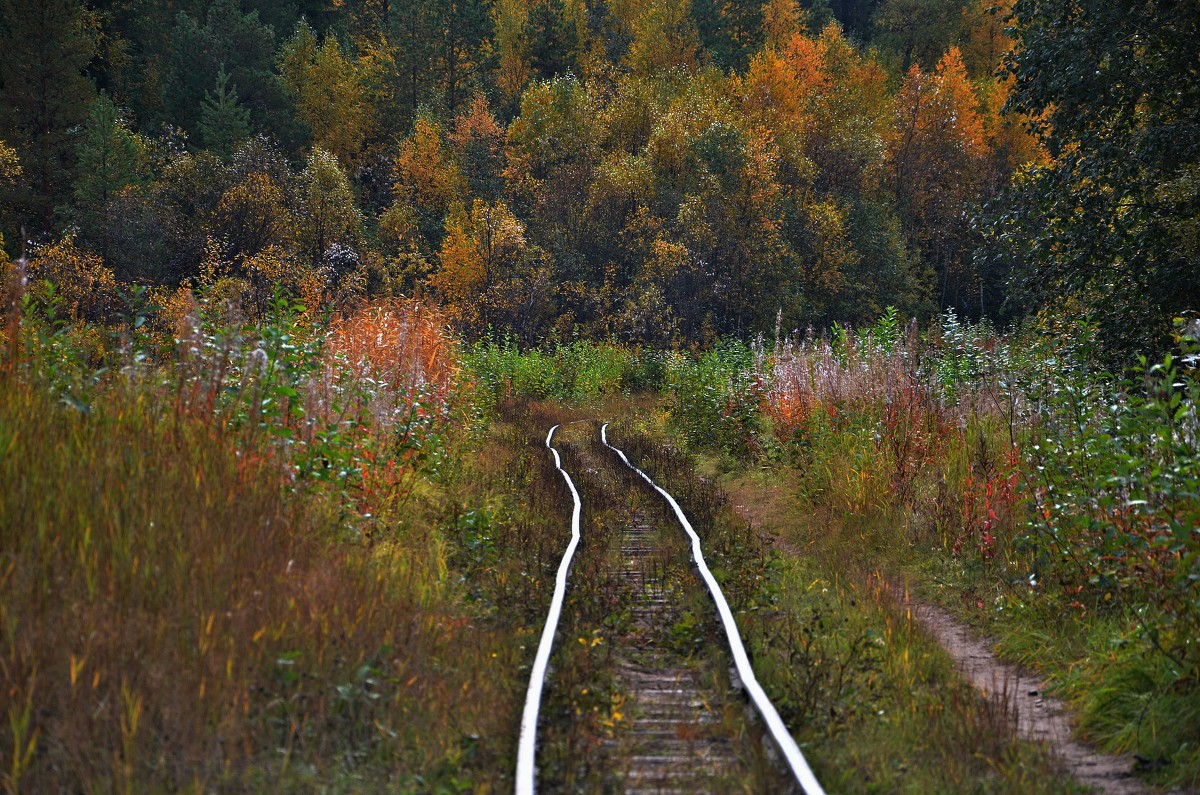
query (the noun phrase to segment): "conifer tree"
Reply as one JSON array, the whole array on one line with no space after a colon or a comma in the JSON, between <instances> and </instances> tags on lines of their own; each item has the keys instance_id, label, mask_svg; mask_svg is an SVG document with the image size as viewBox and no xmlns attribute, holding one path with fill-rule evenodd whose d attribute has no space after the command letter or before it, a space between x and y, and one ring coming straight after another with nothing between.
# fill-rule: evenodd
<instances>
[{"instance_id":1,"label":"conifer tree","mask_svg":"<svg viewBox=\"0 0 1200 795\"><path fill-rule=\"evenodd\" d=\"M235 86L228 86L228 77L222 63L217 76L215 95L205 91L205 98L201 104L200 127L202 138L206 147L225 158L229 157L238 143L249 135L249 111L238 104L238 97Z\"/></svg>"},{"instance_id":2,"label":"conifer tree","mask_svg":"<svg viewBox=\"0 0 1200 795\"><path fill-rule=\"evenodd\" d=\"M85 136L78 148L79 174L74 193L75 202L85 236L96 243L103 258L108 259L111 238L110 229L110 206L113 199L120 191L136 180L139 155L139 144L136 136L126 128L119 115L117 107L107 96L101 95L95 101L85 129Z\"/></svg>"},{"instance_id":3,"label":"conifer tree","mask_svg":"<svg viewBox=\"0 0 1200 795\"><path fill-rule=\"evenodd\" d=\"M44 225L48 227L53 209L70 189L75 147L71 131L86 118L95 89L84 72L95 52L97 38L92 17L78 0L0 0L0 92L0 136L19 152L30 192L20 199Z\"/></svg>"}]
</instances>

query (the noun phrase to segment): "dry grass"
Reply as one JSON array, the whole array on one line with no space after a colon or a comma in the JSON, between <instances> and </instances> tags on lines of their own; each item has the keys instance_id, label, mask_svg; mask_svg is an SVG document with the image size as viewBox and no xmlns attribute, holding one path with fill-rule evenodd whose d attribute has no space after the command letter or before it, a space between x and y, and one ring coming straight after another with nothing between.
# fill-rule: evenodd
<instances>
[{"instance_id":1,"label":"dry grass","mask_svg":"<svg viewBox=\"0 0 1200 795\"><path fill-rule=\"evenodd\" d=\"M993 336L921 339L912 324L904 333L846 335L837 345L826 339L785 341L760 360L760 376L765 386L762 409L781 448L805 473L802 488L822 512L868 518L867 524L887 525L890 535L902 528L910 535L904 540L938 544L956 555L968 552L989 559L1010 551L1017 533L1015 485L1020 458L1014 426L1020 408L1012 390L1001 385L1005 343Z\"/></svg>"},{"instance_id":2,"label":"dry grass","mask_svg":"<svg viewBox=\"0 0 1200 795\"><path fill-rule=\"evenodd\" d=\"M0 377L0 691L0 781L5 792L310 791L333 789L418 791L438 787L494 787L506 776L509 729L516 710L518 642L503 621L481 620L477 606L465 603L448 570L453 546L439 489L454 488L460 499L487 498L475 484L424 487L414 500L411 484L422 481L419 446L431 444L449 423L455 354L433 312L397 303L367 310L336 323L325 355L298 380L270 382L232 334L185 339L183 365L171 379L126 374L93 391L86 413L62 405L19 367ZM297 449L308 445L321 456L344 455L344 462L379 460L362 479L324 479L299 469ZM367 513L387 529L369 541L347 534ZM280 394L282 406L264 411L262 395ZM295 393L264 391L283 382Z\"/></svg>"},{"instance_id":3,"label":"dry grass","mask_svg":"<svg viewBox=\"0 0 1200 795\"><path fill-rule=\"evenodd\" d=\"M413 604L421 573L405 562L413 582L397 581L383 562L329 542L337 523L317 498L299 502L284 499L279 469L268 455L237 455L199 423L149 425L123 407L90 419L67 414L22 387L9 385L0 426L6 454L0 467L4 565L0 611L4 640L0 711L28 722L18 743L35 742L28 775L10 760L7 785L13 792L71 789L83 782L118 791L142 790L149 780L166 789L223 782L265 762L284 774L292 757L330 764L405 750L394 735L420 728L425 754L435 755L452 741L443 717L419 706L428 698L471 712L469 699L445 698L452 685L431 668L468 637L465 624L426 605L418 617ZM420 770L432 760L410 760Z\"/></svg>"}]
</instances>

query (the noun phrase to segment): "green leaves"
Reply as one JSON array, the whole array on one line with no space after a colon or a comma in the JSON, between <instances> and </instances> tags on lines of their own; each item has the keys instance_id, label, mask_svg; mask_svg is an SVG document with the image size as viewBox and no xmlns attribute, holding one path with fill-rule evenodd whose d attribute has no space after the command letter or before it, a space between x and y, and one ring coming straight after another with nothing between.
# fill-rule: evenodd
<instances>
[{"instance_id":1,"label":"green leaves","mask_svg":"<svg viewBox=\"0 0 1200 795\"><path fill-rule=\"evenodd\" d=\"M1018 258L1017 286L1031 299L1046 306L1067 296L1100 325L1108 364L1123 366L1148 346L1160 354L1168 345L1171 316L1200 305L1200 257L1194 244L1195 219L1200 211L1189 176L1200 162L1200 69L1194 57L1195 42L1200 35L1200 8L1153 1L1149 3L1049 0L1018 0L1014 28L1021 42L1007 64L1017 83L1009 105L1037 121L1054 161L1035 171L1006 197L1001 208L991 209L987 233L993 248Z\"/></svg>"},{"instance_id":2,"label":"green leaves","mask_svg":"<svg viewBox=\"0 0 1200 795\"><path fill-rule=\"evenodd\" d=\"M1185 678L1200 672L1200 659L1192 641L1200 629L1200 585L1197 581L1197 560L1200 548L1200 449L1197 438L1200 383L1192 372L1180 371L1170 355L1140 369L1140 377L1110 390L1076 377L1064 376L1045 382L1034 394L1039 407L1028 486L1033 502L1028 528L1043 563L1069 590L1082 588L1079 598L1096 605L1111 603L1137 623L1150 648L1174 661Z\"/></svg>"}]
</instances>

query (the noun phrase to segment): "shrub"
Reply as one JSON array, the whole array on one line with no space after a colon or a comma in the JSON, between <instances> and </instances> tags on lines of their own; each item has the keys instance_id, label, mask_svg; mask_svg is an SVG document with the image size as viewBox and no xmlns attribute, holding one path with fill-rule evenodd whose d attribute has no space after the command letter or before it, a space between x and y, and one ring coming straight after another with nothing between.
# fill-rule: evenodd
<instances>
[{"instance_id":1,"label":"shrub","mask_svg":"<svg viewBox=\"0 0 1200 795\"><path fill-rule=\"evenodd\" d=\"M762 429L759 410L764 390L762 375L755 371L753 352L749 346L735 341L724 341L708 352L695 359L680 357L674 360L668 376L670 423L690 447L727 453L736 456L751 455L760 448Z\"/></svg>"},{"instance_id":2,"label":"shrub","mask_svg":"<svg viewBox=\"0 0 1200 795\"><path fill-rule=\"evenodd\" d=\"M1056 583L1075 595L1075 608L1116 609L1137 621L1141 636L1153 650L1170 658L1180 669L1180 677L1200 681L1200 580L1200 424L1197 413L1200 383L1192 366L1200 344L1185 338L1183 360L1169 355L1163 361L1148 365L1144 359L1137 378L1109 387L1099 380L1065 374L1036 391L1037 411L1026 479L1032 501L1028 524L1031 542L1039 555L1037 577Z\"/></svg>"}]
</instances>

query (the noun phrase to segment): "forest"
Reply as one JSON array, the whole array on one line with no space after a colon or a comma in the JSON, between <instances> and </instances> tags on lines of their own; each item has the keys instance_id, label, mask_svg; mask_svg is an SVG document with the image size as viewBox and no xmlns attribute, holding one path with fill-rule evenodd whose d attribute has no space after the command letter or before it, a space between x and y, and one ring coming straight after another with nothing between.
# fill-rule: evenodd
<instances>
[{"instance_id":1,"label":"forest","mask_svg":"<svg viewBox=\"0 0 1200 795\"><path fill-rule=\"evenodd\" d=\"M1200 786L1200 57L1200 6L1099 0L0 0L0 755L4 792L489 792L510 787L521 694L562 534L564 496L542 443L550 423L630 417L622 426L696 505L721 504L704 533L725 552L721 573L766 687L834 792L1081 792L1045 749L1017 737L1005 715L960 682L896 596L897 581L992 639L1000 658L1038 671L1075 713L1078 736L1105 752L1136 755L1133 772L1152 787ZM572 618L582 647L564 649L545 773L550 791L594 791L597 773L573 762L619 734L621 696L586 637L611 631L601 614ZM677 641L706 626L689 615L671 630ZM582 593L610 597L580 574Z\"/></svg>"},{"instance_id":2,"label":"forest","mask_svg":"<svg viewBox=\"0 0 1200 795\"><path fill-rule=\"evenodd\" d=\"M10 258L29 246L31 269L88 294L62 297L71 310L97 321L113 315L128 285L150 286L166 306L179 291L211 291L260 309L276 291L301 299L312 312L374 296L429 296L449 307L460 334L510 336L526 345L579 334L662 347L706 345L720 337L871 321L888 305L921 320L949 308L964 317L1008 320L1038 305L1010 287L1014 254L978 255L986 233L978 217L1020 175L1049 160L1028 122L1041 111L1009 102L1013 79L996 71L1010 46L1006 7L908 2L805 8L793 2L717 4L447 3L260 4L229 1L188 5L12 2L4 13L4 233Z\"/></svg>"}]
</instances>

